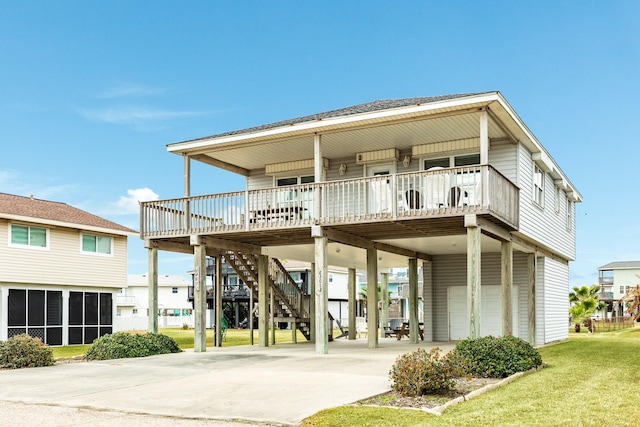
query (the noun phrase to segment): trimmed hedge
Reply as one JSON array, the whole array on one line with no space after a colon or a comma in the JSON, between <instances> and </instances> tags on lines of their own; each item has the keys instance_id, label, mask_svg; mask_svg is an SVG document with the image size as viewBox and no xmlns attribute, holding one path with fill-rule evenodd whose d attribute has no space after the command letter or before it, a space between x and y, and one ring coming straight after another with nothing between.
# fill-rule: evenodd
<instances>
[{"instance_id":1,"label":"trimmed hedge","mask_svg":"<svg viewBox=\"0 0 640 427\"><path fill-rule=\"evenodd\" d=\"M392 388L403 396L420 396L426 394L435 394L447 392L455 387L455 380L463 374L459 368L451 362L448 357L440 357L440 348L434 348L428 353L423 349L421 349L399 356L389 372L390 377L393 382Z\"/></svg>"},{"instance_id":2,"label":"trimmed hedge","mask_svg":"<svg viewBox=\"0 0 640 427\"><path fill-rule=\"evenodd\" d=\"M142 357L159 354L175 353L183 351L178 346L174 339L166 335L149 333L143 334L134 334L123 332L117 332L113 334L107 334L95 340L86 354L86 360L102 360L137 357Z\"/></svg>"},{"instance_id":3,"label":"trimmed hedge","mask_svg":"<svg viewBox=\"0 0 640 427\"><path fill-rule=\"evenodd\" d=\"M34 338L27 334L21 334L12 337L5 342L0 342L0 368L5 368L14 369L28 367L37 367L50 366L54 364L53 351L47 344L44 344L40 338Z\"/></svg>"},{"instance_id":4,"label":"trimmed hedge","mask_svg":"<svg viewBox=\"0 0 640 427\"><path fill-rule=\"evenodd\" d=\"M515 373L529 370L542 364L542 359L538 351L525 341L519 338L511 336L499 337L488 336L474 339L469 338L459 342L451 353L451 358L457 361L459 365L464 366L468 374L475 377L492 378L505 378Z\"/></svg>"}]
</instances>

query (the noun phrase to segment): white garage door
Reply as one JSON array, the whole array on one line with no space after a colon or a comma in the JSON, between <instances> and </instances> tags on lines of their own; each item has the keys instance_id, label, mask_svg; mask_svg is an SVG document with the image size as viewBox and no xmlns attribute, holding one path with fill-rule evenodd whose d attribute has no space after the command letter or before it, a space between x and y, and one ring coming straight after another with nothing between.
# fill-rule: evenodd
<instances>
[{"instance_id":1,"label":"white garage door","mask_svg":"<svg viewBox=\"0 0 640 427\"><path fill-rule=\"evenodd\" d=\"M482 336L492 335L495 336L501 336L502 332L501 295L501 286L482 286L481 295L481 310L480 327ZM449 340L460 340L468 337L468 320L466 298L467 300L467 288L460 286L448 287ZM514 335L517 336L518 326L518 288L514 286L512 292L513 326Z\"/></svg>"}]
</instances>

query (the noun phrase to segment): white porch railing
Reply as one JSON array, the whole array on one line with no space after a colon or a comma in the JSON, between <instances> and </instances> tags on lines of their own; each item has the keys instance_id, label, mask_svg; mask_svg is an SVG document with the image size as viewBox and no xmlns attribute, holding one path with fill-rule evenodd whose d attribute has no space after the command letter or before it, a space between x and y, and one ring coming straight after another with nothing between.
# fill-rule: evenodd
<instances>
[{"instance_id":1,"label":"white porch railing","mask_svg":"<svg viewBox=\"0 0 640 427\"><path fill-rule=\"evenodd\" d=\"M457 215L469 213L480 213L491 214L517 228L519 220L519 188L490 166L471 166L444 169L290 186L148 202L141 202L141 237L148 238L236 231L247 231L265 229L277 229L318 224L324 225Z\"/></svg>"}]
</instances>

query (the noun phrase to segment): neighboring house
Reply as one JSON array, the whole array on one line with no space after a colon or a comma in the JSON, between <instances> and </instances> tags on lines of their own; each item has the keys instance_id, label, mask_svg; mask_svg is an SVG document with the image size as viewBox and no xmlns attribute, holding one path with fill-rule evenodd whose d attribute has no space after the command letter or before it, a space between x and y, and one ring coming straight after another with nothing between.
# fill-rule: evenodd
<instances>
[{"instance_id":1,"label":"neighboring house","mask_svg":"<svg viewBox=\"0 0 640 427\"><path fill-rule=\"evenodd\" d=\"M622 262L612 262L598 268L599 280L598 284L602 287L599 294L599 300L607 302L609 308L608 311L612 311L614 316L622 316L624 311L623 307L615 302L619 300L630 290L640 285L640 261L624 261Z\"/></svg>"},{"instance_id":2,"label":"neighboring house","mask_svg":"<svg viewBox=\"0 0 640 427\"><path fill-rule=\"evenodd\" d=\"M158 314L161 326L181 326L185 324L193 327L192 305L189 301L189 289L193 283L187 277L178 275L158 275ZM121 289L116 298L117 311L116 322L119 330L146 330L148 326L149 305L148 274L128 275L127 286Z\"/></svg>"},{"instance_id":3,"label":"neighboring house","mask_svg":"<svg viewBox=\"0 0 640 427\"><path fill-rule=\"evenodd\" d=\"M127 281L127 237L139 235L133 230L63 203L0 193L0 341L24 333L40 338L49 345L91 344L95 338L114 331L114 320L116 312L115 296Z\"/></svg>"},{"instance_id":4,"label":"neighboring house","mask_svg":"<svg viewBox=\"0 0 640 427\"><path fill-rule=\"evenodd\" d=\"M268 346L267 319L270 289L275 295L278 321L289 321L314 341L317 353L328 352L328 265L366 272L368 288L375 287L381 270L408 267L410 338L417 341L418 315L418 263L422 263L424 340L441 341L489 335L515 335L538 345L567 338L569 262L575 259L575 204L583 198L555 161L498 91L445 96L378 101L168 145L168 151L184 157L184 193L182 198L141 203L141 234L150 253L150 266L156 268L158 250L193 253L198 271L204 271L206 256L226 258L259 293L260 345ZM246 190L220 194L190 195L192 160L246 177ZM315 287L310 308L302 304L304 296L294 281L282 277L279 259L313 262ZM378 347L378 335L370 332L377 327L377 294L367 299L368 348ZM196 297L195 312L203 310L202 297Z\"/></svg>"},{"instance_id":5,"label":"neighboring house","mask_svg":"<svg viewBox=\"0 0 640 427\"><path fill-rule=\"evenodd\" d=\"M341 325L346 326L348 318L349 301L348 300L348 269L334 266L328 266L328 273L327 277L328 283L328 309L334 319L340 321ZM283 265L290 275L299 286L304 295L308 295L310 288L310 282L312 274L310 263L288 260L283 262Z\"/></svg>"}]
</instances>

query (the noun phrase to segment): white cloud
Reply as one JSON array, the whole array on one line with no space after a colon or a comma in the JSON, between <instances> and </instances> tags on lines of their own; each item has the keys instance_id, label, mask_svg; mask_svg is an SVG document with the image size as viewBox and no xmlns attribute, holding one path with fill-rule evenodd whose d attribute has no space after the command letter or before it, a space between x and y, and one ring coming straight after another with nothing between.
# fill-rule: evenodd
<instances>
[{"instance_id":1,"label":"white cloud","mask_svg":"<svg viewBox=\"0 0 640 427\"><path fill-rule=\"evenodd\" d=\"M130 83L122 83L118 85L107 89L97 94L98 98L108 99L128 97L140 97L153 95L161 93L165 90L162 89Z\"/></svg>"},{"instance_id":2,"label":"white cloud","mask_svg":"<svg viewBox=\"0 0 640 427\"><path fill-rule=\"evenodd\" d=\"M116 206L120 209L122 214L138 214L140 210L139 203L137 202L158 200L159 196L152 190L146 187L143 188L127 190L127 196L120 196L119 200L116 202Z\"/></svg>"},{"instance_id":3,"label":"white cloud","mask_svg":"<svg viewBox=\"0 0 640 427\"><path fill-rule=\"evenodd\" d=\"M187 111L174 111L134 106L127 106L125 107L120 107L89 110L81 110L81 114L88 119L103 122L122 125L141 126L151 123L154 123L181 118L207 114L205 112Z\"/></svg>"},{"instance_id":4,"label":"white cloud","mask_svg":"<svg viewBox=\"0 0 640 427\"><path fill-rule=\"evenodd\" d=\"M7 193L26 197L33 196L38 199L56 201L60 201L65 198L70 194L74 194L77 187L76 185L50 183L51 178L34 175L30 175L26 176L13 170L0 170L0 191Z\"/></svg>"}]
</instances>

